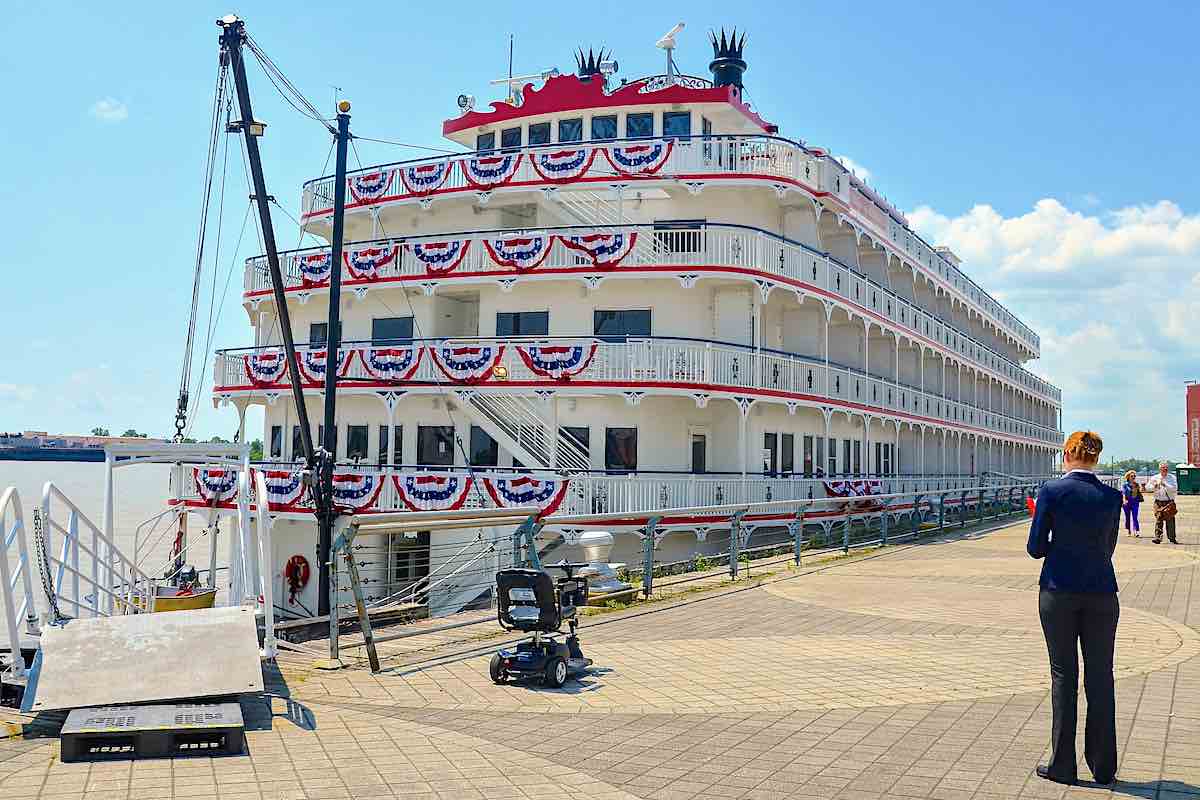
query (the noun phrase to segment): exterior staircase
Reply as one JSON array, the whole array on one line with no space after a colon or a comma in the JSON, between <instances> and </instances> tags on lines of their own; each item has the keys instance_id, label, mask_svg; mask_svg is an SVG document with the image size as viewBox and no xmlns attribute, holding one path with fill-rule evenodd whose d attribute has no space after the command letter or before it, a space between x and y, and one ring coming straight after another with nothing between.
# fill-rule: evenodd
<instances>
[{"instance_id":1,"label":"exterior staircase","mask_svg":"<svg viewBox=\"0 0 1200 800\"><path fill-rule=\"evenodd\" d=\"M574 190L563 187L555 193L554 200L544 203L543 207L565 224L603 227L634 224L637 220L631 220L627 214L622 212L613 190ZM635 260L642 263L658 263L665 254L654 236L640 235L632 251Z\"/></svg>"},{"instance_id":2,"label":"exterior staircase","mask_svg":"<svg viewBox=\"0 0 1200 800\"><path fill-rule=\"evenodd\" d=\"M546 412L553 407L534 397L499 392L455 391L454 395L467 416L527 467L556 470L587 471L592 467L588 450L565 431L559 428L555 419Z\"/></svg>"}]
</instances>

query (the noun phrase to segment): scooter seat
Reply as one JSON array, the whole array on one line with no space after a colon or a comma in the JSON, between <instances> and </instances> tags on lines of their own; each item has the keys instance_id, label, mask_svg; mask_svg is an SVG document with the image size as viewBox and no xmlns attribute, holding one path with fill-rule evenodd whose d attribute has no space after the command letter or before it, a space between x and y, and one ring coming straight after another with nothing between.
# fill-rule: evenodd
<instances>
[{"instance_id":1,"label":"scooter seat","mask_svg":"<svg viewBox=\"0 0 1200 800\"><path fill-rule=\"evenodd\" d=\"M509 615L515 625L519 627L523 627L527 625L534 626L538 623L541 613L539 608L534 606L512 606L509 611Z\"/></svg>"}]
</instances>

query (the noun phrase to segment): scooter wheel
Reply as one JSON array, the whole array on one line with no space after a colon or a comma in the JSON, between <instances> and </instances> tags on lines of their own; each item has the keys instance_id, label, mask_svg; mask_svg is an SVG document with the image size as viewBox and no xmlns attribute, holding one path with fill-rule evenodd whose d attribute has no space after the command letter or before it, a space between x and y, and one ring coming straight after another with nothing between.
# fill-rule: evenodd
<instances>
[{"instance_id":1,"label":"scooter wheel","mask_svg":"<svg viewBox=\"0 0 1200 800\"><path fill-rule=\"evenodd\" d=\"M503 660L499 654L495 654L491 659L489 665L489 674L492 681L497 684L503 684L506 680L506 675L503 666Z\"/></svg>"},{"instance_id":2,"label":"scooter wheel","mask_svg":"<svg viewBox=\"0 0 1200 800\"><path fill-rule=\"evenodd\" d=\"M566 663L562 658L557 656L550 659L545 668L544 683L549 686L555 688L561 688L565 683L568 676L568 671Z\"/></svg>"}]
</instances>

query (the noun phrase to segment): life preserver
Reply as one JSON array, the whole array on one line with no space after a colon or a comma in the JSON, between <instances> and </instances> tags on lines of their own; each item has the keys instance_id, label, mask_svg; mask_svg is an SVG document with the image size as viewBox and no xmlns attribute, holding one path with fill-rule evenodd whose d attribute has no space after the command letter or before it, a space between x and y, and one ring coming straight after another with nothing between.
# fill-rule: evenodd
<instances>
[{"instance_id":1,"label":"life preserver","mask_svg":"<svg viewBox=\"0 0 1200 800\"><path fill-rule=\"evenodd\" d=\"M297 595L302 591L309 581L311 574L309 562L303 555L293 555L286 563L283 571L283 575L290 591L289 604L295 604Z\"/></svg>"}]
</instances>

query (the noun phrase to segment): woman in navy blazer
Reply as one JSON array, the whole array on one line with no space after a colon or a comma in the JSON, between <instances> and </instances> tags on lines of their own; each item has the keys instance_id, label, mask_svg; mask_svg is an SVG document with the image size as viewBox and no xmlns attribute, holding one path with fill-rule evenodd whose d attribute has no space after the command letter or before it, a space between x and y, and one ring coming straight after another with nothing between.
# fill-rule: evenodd
<instances>
[{"instance_id":1,"label":"woman in navy blazer","mask_svg":"<svg viewBox=\"0 0 1200 800\"><path fill-rule=\"evenodd\" d=\"M1077 780L1075 745L1078 685L1078 649L1082 648L1088 709L1085 733L1085 760L1097 783L1108 785L1116 778L1117 762L1113 660L1119 608L1112 557L1117 543L1122 500L1122 493L1101 483L1093 473L1102 449L1102 439L1092 431L1073 432L1064 445L1064 477L1045 483L1039 490L1027 546L1030 557L1044 559L1040 578L1039 613L1050 660L1052 708L1051 758L1047 764L1036 767L1038 776L1061 783L1074 784Z\"/></svg>"}]
</instances>

